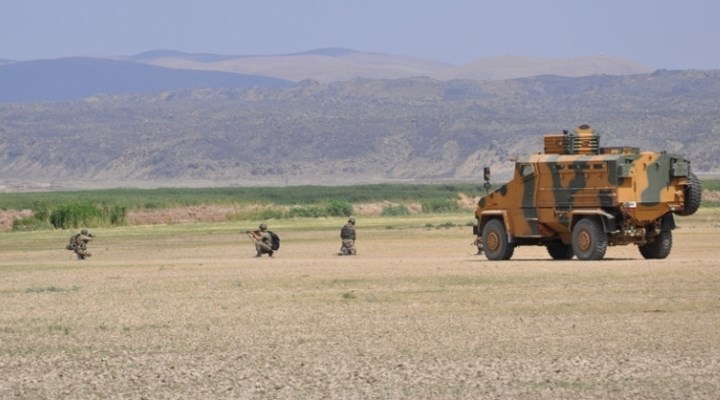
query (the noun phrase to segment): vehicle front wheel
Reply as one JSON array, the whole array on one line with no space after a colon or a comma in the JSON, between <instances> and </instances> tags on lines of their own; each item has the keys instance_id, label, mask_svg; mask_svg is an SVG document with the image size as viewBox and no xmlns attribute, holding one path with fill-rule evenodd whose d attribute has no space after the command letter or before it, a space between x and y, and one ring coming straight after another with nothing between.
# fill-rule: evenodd
<instances>
[{"instance_id":1,"label":"vehicle front wheel","mask_svg":"<svg viewBox=\"0 0 720 400\"><path fill-rule=\"evenodd\" d=\"M601 260L604 256L606 252L608 243L607 236L604 231L601 224L597 219L591 218L583 218L575 225L572 231L572 246L574 254L580 260Z\"/></svg>"},{"instance_id":2,"label":"vehicle front wheel","mask_svg":"<svg viewBox=\"0 0 720 400\"><path fill-rule=\"evenodd\" d=\"M488 260L507 260L511 258L515 248L509 243L507 233L502 220L498 219L492 219L485 224L482 234L483 246L483 250Z\"/></svg>"},{"instance_id":3,"label":"vehicle front wheel","mask_svg":"<svg viewBox=\"0 0 720 400\"><path fill-rule=\"evenodd\" d=\"M669 255L672 247L672 231L661 231L654 239L652 242L638 246L641 255L646 259L664 259Z\"/></svg>"}]
</instances>

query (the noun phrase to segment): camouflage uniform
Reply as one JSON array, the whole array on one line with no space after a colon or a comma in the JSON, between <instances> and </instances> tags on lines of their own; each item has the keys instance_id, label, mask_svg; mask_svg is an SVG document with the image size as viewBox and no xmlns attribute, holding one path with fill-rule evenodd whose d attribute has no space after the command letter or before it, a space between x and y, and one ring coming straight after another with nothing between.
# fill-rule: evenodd
<instances>
[{"instance_id":1,"label":"camouflage uniform","mask_svg":"<svg viewBox=\"0 0 720 400\"><path fill-rule=\"evenodd\" d=\"M356 239L355 222L356 222L354 217L351 217L345 225L341 228L340 235L342 243L339 255L356 255L356 249L354 243Z\"/></svg>"},{"instance_id":2,"label":"camouflage uniform","mask_svg":"<svg viewBox=\"0 0 720 400\"><path fill-rule=\"evenodd\" d=\"M266 223L259 226L260 231L255 231L253 237L255 241L255 245L257 253L255 257L260 257L264 254L268 254L271 258L275 252L272 249L272 235L268 232Z\"/></svg>"},{"instance_id":3,"label":"camouflage uniform","mask_svg":"<svg viewBox=\"0 0 720 400\"><path fill-rule=\"evenodd\" d=\"M78 259L83 260L92 255L87 249L87 244L95 236L86 229L82 229L80 233L73 235L70 239L70 243L65 247L69 250L73 250L76 255Z\"/></svg>"}]
</instances>

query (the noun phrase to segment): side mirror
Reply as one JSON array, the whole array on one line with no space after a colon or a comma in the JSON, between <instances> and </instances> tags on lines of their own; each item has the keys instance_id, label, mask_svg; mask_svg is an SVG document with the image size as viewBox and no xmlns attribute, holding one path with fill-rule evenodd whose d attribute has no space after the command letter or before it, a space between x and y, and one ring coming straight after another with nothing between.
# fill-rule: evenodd
<instances>
[{"instance_id":1,"label":"side mirror","mask_svg":"<svg viewBox=\"0 0 720 400\"><path fill-rule=\"evenodd\" d=\"M491 189L490 178L491 174L490 169L490 167L484 167L483 170L484 187L486 195L488 194L490 187Z\"/></svg>"}]
</instances>

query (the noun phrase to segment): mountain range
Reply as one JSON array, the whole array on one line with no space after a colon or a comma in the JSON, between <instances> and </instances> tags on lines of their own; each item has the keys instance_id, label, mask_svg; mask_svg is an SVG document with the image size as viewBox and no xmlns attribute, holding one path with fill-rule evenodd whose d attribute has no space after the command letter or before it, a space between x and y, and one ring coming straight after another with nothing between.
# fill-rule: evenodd
<instances>
[{"instance_id":1,"label":"mountain range","mask_svg":"<svg viewBox=\"0 0 720 400\"><path fill-rule=\"evenodd\" d=\"M478 80L500 80L543 75L576 76L605 75L627 75L652 72L653 68L625 59L602 56L584 57L569 59L549 59L505 56L480 59L463 65L456 65L418 58L334 48L329 48L285 55L227 55L186 53L172 50L154 50L135 55L99 58L79 57L25 61L0 60L0 102L19 102L73 100L97 94L144 93L200 88L288 87L294 83L309 80L326 83L356 79L399 79L423 76L443 81L463 79Z\"/></svg>"},{"instance_id":2,"label":"mountain range","mask_svg":"<svg viewBox=\"0 0 720 400\"><path fill-rule=\"evenodd\" d=\"M491 166L497 182L509 176L513 157L542 150L542 135L589 122L601 136L601 146L635 146L644 149L677 153L689 158L696 173L720 173L720 116L718 106L720 71L659 71L627 75L558 76L546 75L500 80L443 80L424 76L396 79L357 78L324 83L311 79L289 84L232 88L192 88L142 93L97 94L74 100L0 103L0 183L9 188L30 184L53 188L148 186L343 184L375 182L481 181L483 166Z\"/></svg>"},{"instance_id":3,"label":"mountain range","mask_svg":"<svg viewBox=\"0 0 720 400\"><path fill-rule=\"evenodd\" d=\"M339 48L326 48L285 55L253 56L223 56L203 54L191 54L174 51L152 51L128 58L133 61L172 68L210 70L268 76L298 82L305 79L312 79L323 83L361 78L376 79L395 79L425 76L440 80L469 79L479 80L508 79L541 75L584 76L597 74L622 75L653 72L654 68L635 62L615 57L597 56L566 59L548 59L536 57L501 56L484 58L465 64L457 65L419 58L357 51Z\"/></svg>"},{"instance_id":4,"label":"mountain range","mask_svg":"<svg viewBox=\"0 0 720 400\"><path fill-rule=\"evenodd\" d=\"M140 63L92 58L73 57L53 60L43 60L9 63L0 66L0 102L51 101L77 99L97 94L138 93L146 93L193 88L236 88L261 86L266 87L289 87L291 82L280 79L226 72L170 69Z\"/></svg>"}]
</instances>

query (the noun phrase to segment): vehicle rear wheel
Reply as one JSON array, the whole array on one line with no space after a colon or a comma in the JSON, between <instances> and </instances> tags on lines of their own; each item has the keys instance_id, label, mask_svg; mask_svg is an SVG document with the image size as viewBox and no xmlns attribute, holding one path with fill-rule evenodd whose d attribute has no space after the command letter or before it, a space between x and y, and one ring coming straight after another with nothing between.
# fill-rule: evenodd
<instances>
[{"instance_id":1,"label":"vehicle rear wheel","mask_svg":"<svg viewBox=\"0 0 720 400\"><path fill-rule=\"evenodd\" d=\"M669 255L672 247L672 231L661 231L654 239L652 242L638 246L641 255L646 259L664 259Z\"/></svg>"},{"instance_id":2,"label":"vehicle rear wheel","mask_svg":"<svg viewBox=\"0 0 720 400\"><path fill-rule=\"evenodd\" d=\"M702 186L700 181L694 173L690 173L689 178L689 186L686 187L684 191L685 202L684 207L682 211L677 212L678 215L684 216L688 216L693 214L697 211L700 206L702 198Z\"/></svg>"},{"instance_id":3,"label":"vehicle rear wheel","mask_svg":"<svg viewBox=\"0 0 720 400\"><path fill-rule=\"evenodd\" d=\"M483 246L483 250L488 260L507 260L511 258L515 248L509 243L507 233L503 221L499 219L492 219L485 224L482 234Z\"/></svg>"},{"instance_id":4,"label":"vehicle rear wheel","mask_svg":"<svg viewBox=\"0 0 720 400\"><path fill-rule=\"evenodd\" d=\"M581 260L601 260L604 256L606 252L608 243L607 236L604 231L600 222L594 218L584 218L577 222L572 231L572 246L575 256Z\"/></svg>"},{"instance_id":5,"label":"vehicle rear wheel","mask_svg":"<svg viewBox=\"0 0 720 400\"><path fill-rule=\"evenodd\" d=\"M565 244L560 241L546 245L547 250L550 256L555 260L569 260L573 258L574 254L573 250L572 245Z\"/></svg>"}]
</instances>

